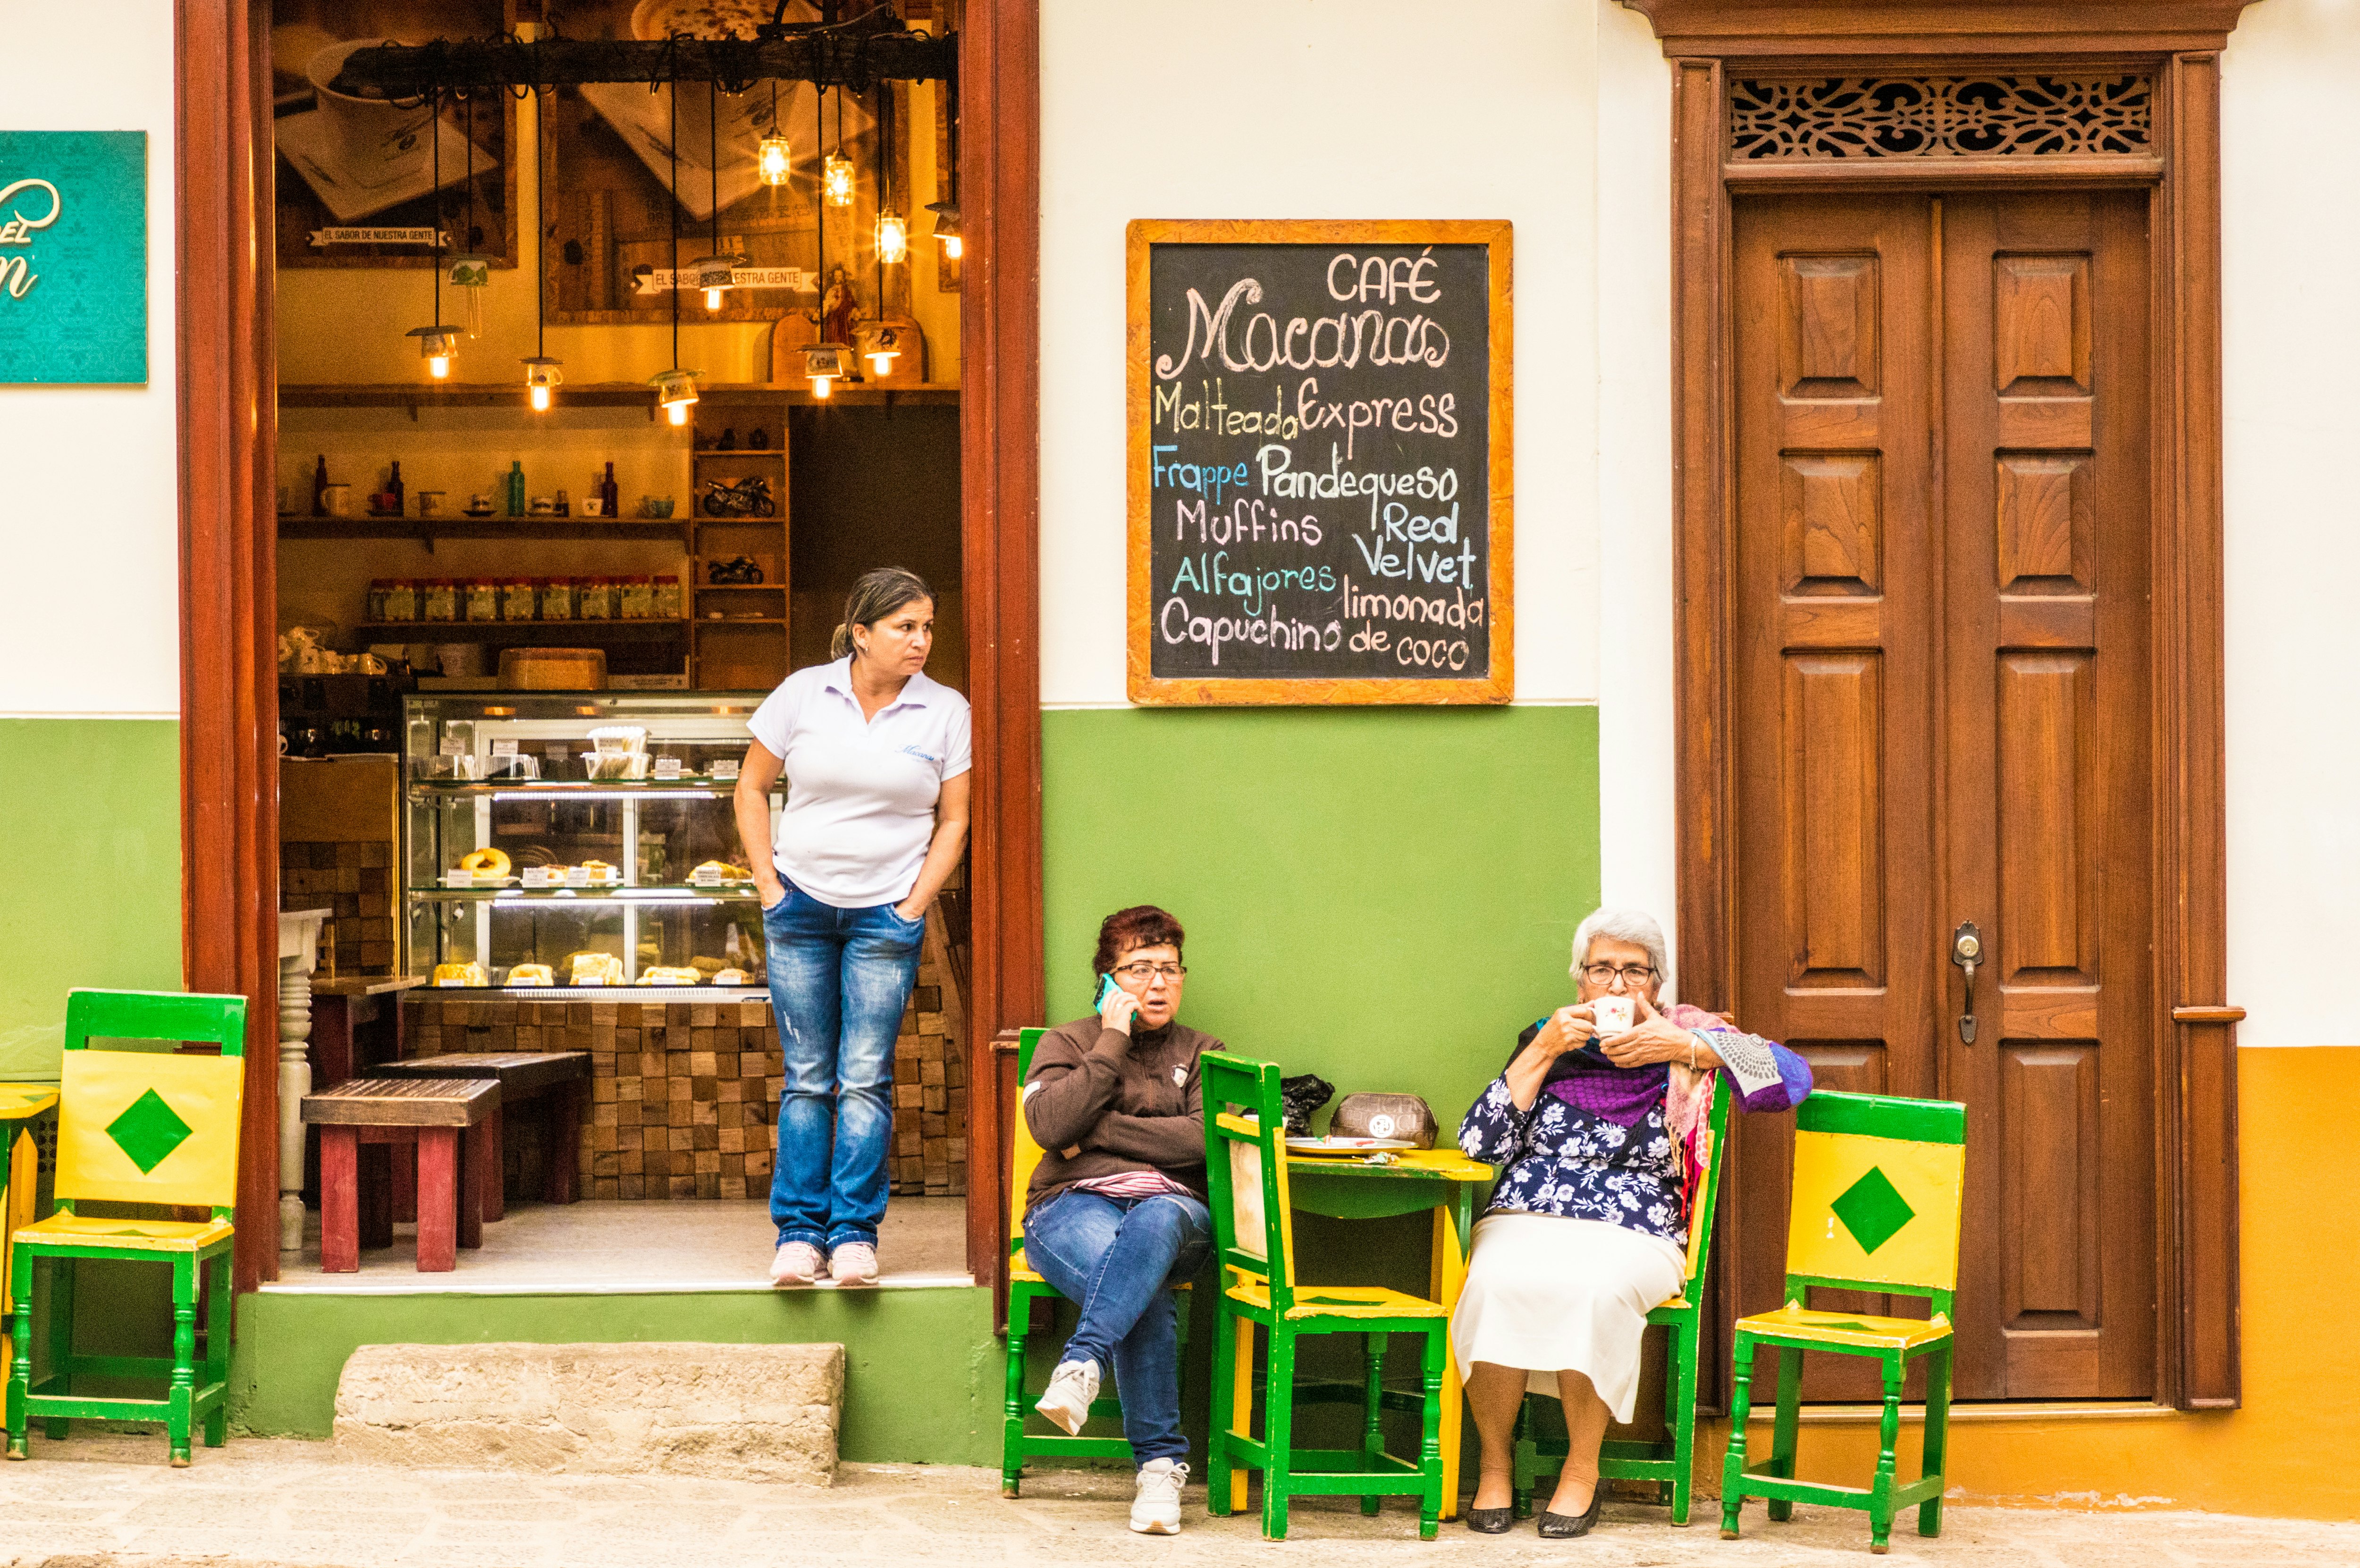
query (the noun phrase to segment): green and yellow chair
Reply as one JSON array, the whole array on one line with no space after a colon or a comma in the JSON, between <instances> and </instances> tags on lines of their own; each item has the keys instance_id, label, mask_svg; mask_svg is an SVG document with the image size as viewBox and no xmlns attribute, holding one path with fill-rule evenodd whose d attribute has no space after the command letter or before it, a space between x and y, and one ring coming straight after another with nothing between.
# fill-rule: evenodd
<instances>
[{"instance_id":1,"label":"green and yellow chair","mask_svg":"<svg viewBox=\"0 0 2360 1568\"><path fill-rule=\"evenodd\" d=\"M1610 1440L1601 1446L1600 1468L1601 1478L1651 1480L1659 1483L1674 1525L1687 1525L1690 1509L1699 1355L1704 1288L1731 1101L1727 1076L1719 1073L1706 1127L1702 1180L1689 1224L1685 1285L1680 1294L1652 1310L1646 1322L1670 1330L1665 1392L1666 1438L1660 1442ZM1535 1406L1557 1403L1553 1397L1528 1396L1519 1414L1514 1454L1513 1501L1517 1518L1530 1517L1536 1481L1556 1472L1542 1468L1542 1460L1565 1458L1564 1439L1535 1436Z\"/></svg>"},{"instance_id":2,"label":"green and yellow chair","mask_svg":"<svg viewBox=\"0 0 2360 1568\"><path fill-rule=\"evenodd\" d=\"M1010 1272L1003 1423L1003 1497L1018 1497L1025 1461L1032 1457L1131 1460L1133 1454L1126 1438L1026 1432L1028 1419L1046 1423L1032 1411L1033 1398L1024 1385L1025 1360L1034 1302L1065 1299L1026 1262L1022 1225L1026 1191L1043 1151L1032 1136L1020 1110L1013 1119L1008 1192ZM1038 1027L1021 1029L1016 1079L1022 1084L1037 1043L1046 1030ZM1091 1417L1120 1420L1120 1391L1109 1376L1101 1385L1109 1391L1092 1403ZM1187 1289L1182 1286L1180 1297L1180 1345L1185 1345Z\"/></svg>"},{"instance_id":3,"label":"green and yellow chair","mask_svg":"<svg viewBox=\"0 0 2360 1568\"><path fill-rule=\"evenodd\" d=\"M1872 1552L1885 1553L1895 1513L1916 1505L1920 1536L1939 1536L1953 1346L1951 1324L1961 1218L1966 1107L1959 1103L1816 1092L1797 1108L1784 1307L1736 1322L1731 1441L1724 1465L1721 1536L1735 1539L1744 1497L1765 1497L1773 1520L1786 1519L1797 1500L1866 1510L1870 1516ZM1867 1488L1802 1481L1794 1476L1802 1355L1807 1352L1874 1357L1882 1367L1883 1404L1877 1467ZM1776 1348L1779 1367L1772 1450L1766 1471L1746 1469L1750 1385L1756 1351ZM1927 1359L1924 1442L1920 1479L1898 1485L1896 1454L1903 1388L1910 1361ZM1814 1287L1927 1297L1931 1316L1924 1320L1811 1311L1807 1294Z\"/></svg>"},{"instance_id":4,"label":"green and yellow chair","mask_svg":"<svg viewBox=\"0 0 2360 1568\"><path fill-rule=\"evenodd\" d=\"M9 1459L27 1458L29 1422L44 1419L50 1439L64 1437L69 1418L164 1421L172 1465L189 1465L192 1427L202 1419L207 1446L226 1441L230 1284L228 1271L237 1179L246 1005L244 996L80 990L69 993L54 1183L57 1212L13 1232L14 1356L6 1396ZM170 1357L79 1356L71 1345L75 1265L97 1259L168 1263L172 1272L173 1353ZM50 1258L49 1376L37 1387L31 1381L35 1261ZM79 1201L210 1208L212 1218L199 1221L83 1216L74 1211ZM165 1378L163 1399L102 1398L75 1391L78 1379ZM188 1042L216 1045L219 1055L96 1048L93 1040ZM213 1264L203 1367L197 1366L195 1318L206 1264Z\"/></svg>"},{"instance_id":5,"label":"green and yellow chair","mask_svg":"<svg viewBox=\"0 0 2360 1568\"><path fill-rule=\"evenodd\" d=\"M5 1331L14 1307L13 1276L9 1267L12 1236L16 1229L34 1223L39 1161L35 1138L24 1125L55 1112L57 1092L54 1084L0 1084L0 1390L4 1390L14 1361L13 1339ZM5 1422L5 1392L0 1392L0 1422Z\"/></svg>"},{"instance_id":6,"label":"green and yellow chair","mask_svg":"<svg viewBox=\"0 0 2360 1568\"><path fill-rule=\"evenodd\" d=\"M1291 1496L1359 1495L1364 1514L1375 1514L1384 1495L1417 1497L1422 1538L1436 1537L1442 1508L1441 1399L1448 1357L1448 1309L1441 1303L1381 1287L1297 1287L1278 1066L1209 1051L1200 1058L1210 1195L1221 1284L1215 1303L1214 1393L1207 1474L1209 1510L1223 1516L1244 1508L1248 1470L1263 1474L1262 1527L1265 1539L1284 1539ZM1296 1341L1306 1334L1364 1335L1363 1438L1359 1449L1313 1451L1293 1443ZM1415 1461L1387 1454L1381 1431L1382 1378L1389 1335L1399 1333L1423 1336L1422 1434ZM1262 1439L1251 1439L1253 1334L1257 1324L1268 1334Z\"/></svg>"}]
</instances>

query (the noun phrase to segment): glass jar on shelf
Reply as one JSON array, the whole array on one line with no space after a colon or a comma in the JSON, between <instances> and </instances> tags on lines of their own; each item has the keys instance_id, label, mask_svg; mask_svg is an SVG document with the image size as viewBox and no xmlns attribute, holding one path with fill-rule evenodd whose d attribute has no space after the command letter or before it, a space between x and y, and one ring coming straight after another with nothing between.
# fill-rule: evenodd
<instances>
[{"instance_id":1,"label":"glass jar on shelf","mask_svg":"<svg viewBox=\"0 0 2360 1568\"><path fill-rule=\"evenodd\" d=\"M617 606L618 618L636 620L652 618L653 613L651 577L643 573L622 578Z\"/></svg>"},{"instance_id":2,"label":"glass jar on shelf","mask_svg":"<svg viewBox=\"0 0 2360 1568\"><path fill-rule=\"evenodd\" d=\"M414 623L421 618L418 598L418 583L414 579L399 578L388 580L382 615L377 618L387 623L399 624Z\"/></svg>"},{"instance_id":3,"label":"glass jar on shelf","mask_svg":"<svg viewBox=\"0 0 2360 1568\"><path fill-rule=\"evenodd\" d=\"M367 586L365 603L365 621L369 624L381 624L391 618L387 612L389 590L388 579L371 579Z\"/></svg>"},{"instance_id":4,"label":"glass jar on shelf","mask_svg":"<svg viewBox=\"0 0 2360 1568\"><path fill-rule=\"evenodd\" d=\"M501 618L506 621L531 621L536 618L537 598L533 581L528 577L508 578L502 584L500 595Z\"/></svg>"},{"instance_id":5,"label":"glass jar on shelf","mask_svg":"<svg viewBox=\"0 0 2360 1568\"><path fill-rule=\"evenodd\" d=\"M615 618L614 584L611 579L600 575L577 580L577 617L584 620L607 620Z\"/></svg>"},{"instance_id":6,"label":"glass jar on shelf","mask_svg":"<svg viewBox=\"0 0 2360 1568\"><path fill-rule=\"evenodd\" d=\"M569 621L576 618L574 581L567 577L552 577L539 580L539 618L543 621Z\"/></svg>"},{"instance_id":7,"label":"glass jar on shelf","mask_svg":"<svg viewBox=\"0 0 2360 1568\"><path fill-rule=\"evenodd\" d=\"M447 578L424 579L421 590L421 620L427 622L451 622L458 619L459 599L456 581Z\"/></svg>"},{"instance_id":8,"label":"glass jar on shelf","mask_svg":"<svg viewBox=\"0 0 2360 1568\"><path fill-rule=\"evenodd\" d=\"M658 619L680 619L684 612L680 578L673 574L663 574L653 578L652 614Z\"/></svg>"},{"instance_id":9,"label":"glass jar on shelf","mask_svg":"<svg viewBox=\"0 0 2360 1568\"><path fill-rule=\"evenodd\" d=\"M488 577L477 577L466 583L464 593L465 613L464 619L470 622L491 622L500 618L500 580Z\"/></svg>"}]
</instances>

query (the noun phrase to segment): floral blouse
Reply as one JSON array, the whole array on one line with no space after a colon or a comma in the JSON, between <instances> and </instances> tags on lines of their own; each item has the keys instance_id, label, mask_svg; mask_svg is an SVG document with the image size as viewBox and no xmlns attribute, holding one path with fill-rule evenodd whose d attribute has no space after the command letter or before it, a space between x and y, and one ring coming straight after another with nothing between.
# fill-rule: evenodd
<instances>
[{"instance_id":1,"label":"floral blouse","mask_svg":"<svg viewBox=\"0 0 2360 1568\"><path fill-rule=\"evenodd\" d=\"M1458 1142L1470 1158L1505 1166L1487 1210L1603 1221L1687 1246L1683 1149L1667 1124L1663 1094L1669 1085L1669 1069L1660 1064L1626 1071L1661 1083L1643 1115L1632 1126L1579 1106L1544 1084L1528 1112L1516 1109L1503 1070L1484 1090L1464 1117ZM1745 1111L1789 1109L1810 1092L1809 1066L1787 1049L1733 1029L1708 1030L1735 1087L1737 1105ZM1519 1053L1541 1028L1537 1023L1519 1037Z\"/></svg>"}]
</instances>

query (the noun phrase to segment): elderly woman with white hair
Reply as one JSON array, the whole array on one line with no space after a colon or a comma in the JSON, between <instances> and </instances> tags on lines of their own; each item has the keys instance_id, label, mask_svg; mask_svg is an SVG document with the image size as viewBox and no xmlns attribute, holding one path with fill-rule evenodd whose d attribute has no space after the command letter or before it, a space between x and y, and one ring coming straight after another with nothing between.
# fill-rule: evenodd
<instances>
[{"instance_id":1,"label":"elderly woman with white hair","mask_svg":"<svg viewBox=\"0 0 2360 1568\"><path fill-rule=\"evenodd\" d=\"M1471 1530L1498 1534L1513 1527L1513 1431L1525 1392L1557 1394L1564 1411L1569 1452L1538 1532L1552 1539L1585 1535L1599 1517L1598 1454L1609 1422L1632 1420L1646 1313L1683 1289L1690 1200L1699 1173L1699 1138L1716 1073L1727 1073L1745 1111L1786 1111L1810 1093L1811 1073L1800 1057L1695 1007L1656 1005L1667 958L1661 927L1644 912L1601 909L1581 922L1571 947L1579 1000L1524 1030L1510 1062L1465 1116L1459 1144L1470 1157L1506 1167L1475 1230L1468 1274L1450 1327L1480 1446L1480 1479L1467 1518Z\"/></svg>"}]
</instances>

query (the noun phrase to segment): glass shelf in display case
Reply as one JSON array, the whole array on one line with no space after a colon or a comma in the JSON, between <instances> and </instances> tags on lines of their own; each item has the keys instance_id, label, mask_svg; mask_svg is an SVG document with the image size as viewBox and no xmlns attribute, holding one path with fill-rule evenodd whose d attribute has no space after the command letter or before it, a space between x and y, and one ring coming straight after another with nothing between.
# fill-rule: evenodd
<instances>
[{"instance_id":1,"label":"glass shelf in display case","mask_svg":"<svg viewBox=\"0 0 2360 1568\"><path fill-rule=\"evenodd\" d=\"M411 696L405 705L403 901L408 972L437 985L527 998L609 994L621 985L645 1000L766 995L761 912L734 817L735 779L750 739L745 724L765 693L498 692ZM769 799L773 824L783 803L782 783Z\"/></svg>"}]
</instances>

